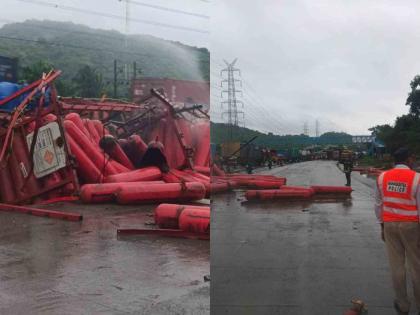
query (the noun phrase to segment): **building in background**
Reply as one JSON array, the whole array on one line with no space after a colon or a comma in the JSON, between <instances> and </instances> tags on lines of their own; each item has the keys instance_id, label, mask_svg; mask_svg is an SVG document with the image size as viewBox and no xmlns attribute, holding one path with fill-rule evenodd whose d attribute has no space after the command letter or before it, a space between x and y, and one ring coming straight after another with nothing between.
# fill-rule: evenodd
<instances>
[{"instance_id":1,"label":"building in background","mask_svg":"<svg viewBox=\"0 0 420 315\"><path fill-rule=\"evenodd\" d=\"M133 101L137 102L140 101L149 95L152 88L159 89L163 89L170 101L176 103L191 104L199 104L203 105L203 110L208 111L210 102L210 87L209 82L201 81L178 80L166 78L141 78L133 80L132 91Z\"/></svg>"}]
</instances>

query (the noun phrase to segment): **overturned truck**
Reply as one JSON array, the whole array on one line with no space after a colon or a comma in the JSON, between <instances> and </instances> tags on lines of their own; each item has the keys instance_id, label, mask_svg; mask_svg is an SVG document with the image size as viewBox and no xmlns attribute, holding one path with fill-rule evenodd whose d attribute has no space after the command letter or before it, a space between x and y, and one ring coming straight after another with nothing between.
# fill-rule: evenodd
<instances>
[{"instance_id":1,"label":"overturned truck","mask_svg":"<svg viewBox=\"0 0 420 315\"><path fill-rule=\"evenodd\" d=\"M68 198L78 199L81 194L84 202L104 202L137 203L200 199L210 194L210 135L208 114L199 106L175 106L165 96L164 92L152 89L149 96L139 104L115 100L72 98L59 97L53 83L60 76L60 71L52 71L30 85L21 87L0 99L0 202L10 204L26 204L41 203ZM101 197L103 190L109 195Z\"/></svg>"}]
</instances>

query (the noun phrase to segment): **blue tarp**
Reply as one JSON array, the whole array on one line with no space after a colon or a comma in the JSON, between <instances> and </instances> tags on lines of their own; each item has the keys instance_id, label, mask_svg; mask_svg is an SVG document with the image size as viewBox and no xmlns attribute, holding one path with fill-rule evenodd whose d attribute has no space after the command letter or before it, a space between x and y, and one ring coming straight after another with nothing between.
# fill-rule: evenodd
<instances>
[{"instance_id":1,"label":"blue tarp","mask_svg":"<svg viewBox=\"0 0 420 315\"><path fill-rule=\"evenodd\" d=\"M14 84L16 83L4 82L0 82L0 100L2 100L15 93L24 87L24 85ZM28 94L29 93L26 93L10 101L4 105L0 106L0 110L10 112L14 110L25 98ZM45 94L46 95L45 102L45 106L48 106L49 102L50 94L48 88ZM36 104L37 103L33 102L28 105L27 109L31 109L35 107Z\"/></svg>"}]
</instances>

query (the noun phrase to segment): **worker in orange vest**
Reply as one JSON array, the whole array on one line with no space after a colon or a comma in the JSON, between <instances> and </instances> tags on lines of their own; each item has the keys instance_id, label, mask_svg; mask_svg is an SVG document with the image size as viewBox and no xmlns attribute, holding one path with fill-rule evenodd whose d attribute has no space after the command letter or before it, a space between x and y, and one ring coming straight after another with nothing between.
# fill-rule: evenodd
<instances>
[{"instance_id":1,"label":"worker in orange vest","mask_svg":"<svg viewBox=\"0 0 420 315\"><path fill-rule=\"evenodd\" d=\"M411 169L415 161L415 157L411 155L407 148L400 148L394 153L395 167L388 171L383 172L378 178L377 182L375 210L377 218L381 224L382 238L386 245L396 298L394 302L394 307L398 314L409 314L410 304L407 293L406 274L406 262L412 278L415 300L417 306L418 314L420 315L420 224L419 220L420 196L420 174Z\"/></svg>"}]
</instances>

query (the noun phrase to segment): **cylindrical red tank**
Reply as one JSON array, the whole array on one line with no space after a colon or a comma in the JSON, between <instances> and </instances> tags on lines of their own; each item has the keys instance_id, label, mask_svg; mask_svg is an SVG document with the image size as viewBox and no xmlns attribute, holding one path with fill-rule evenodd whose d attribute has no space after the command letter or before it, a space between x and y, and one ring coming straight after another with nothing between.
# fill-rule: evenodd
<instances>
[{"instance_id":1,"label":"cylindrical red tank","mask_svg":"<svg viewBox=\"0 0 420 315\"><path fill-rule=\"evenodd\" d=\"M131 135L128 139L129 141L134 143L137 149L139 154L142 155L146 152L147 148L147 145L139 135Z\"/></svg>"},{"instance_id":2,"label":"cylindrical red tank","mask_svg":"<svg viewBox=\"0 0 420 315\"><path fill-rule=\"evenodd\" d=\"M227 191L231 189L231 188L228 182L212 182L211 185L211 194L213 194Z\"/></svg>"},{"instance_id":3,"label":"cylindrical red tank","mask_svg":"<svg viewBox=\"0 0 420 315\"><path fill-rule=\"evenodd\" d=\"M9 160L14 159L16 160L18 165L18 169L11 169L12 174L11 174L14 179L20 177L24 186L15 186L15 189L21 192L26 196L35 194L41 190L41 185L33 173L29 176L30 169L31 169L27 143L24 137L21 132L15 132L13 137L12 148L13 152L9 159Z\"/></svg>"},{"instance_id":4,"label":"cylindrical red tank","mask_svg":"<svg viewBox=\"0 0 420 315\"><path fill-rule=\"evenodd\" d=\"M112 163L106 163L107 156L99 151L99 147L92 144L92 143L80 130L72 121L66 120L63 124L66 131L68 135L70 135L73 140L77 139L77 143L80 148L84 151L85 155L89 157L89 158L99 171L104 171L105 175L109 175L116 174L117 172ZM83 162L78 161L82 164Z\"/></svg>"},{"instance_id":5,"label":"cylindrical red tank","mask_svg":"<svg viewBox=\"0 0 420 315\"><path fill-rule=\"evenodd\" d=\"M324 186L314 185L310 187L315 191L315 194L345 194L349 195L353 191L351 187L345 186Z\"/></svg>"},{"instance_id":6,"label":"cylindrical red tank","mask_svg":"<svg viewBox=\"0 0 420 315\"><path fill-rule=\"evenodd\" d=\"M85 119L84 122L85 127L88 131L90 135L90 139L94 144L98 146L101 137L98 132L92 120L88 119Z\"/></svg>"},{"instance_id":7,"label":"cylindrical red tank","mask_svg":"<svg viewBox=\"0 0 420 315\"><path fill-rule=\"evenodd\" d=\"M83 202L88 203L98 203L109 202L113 201L116 197L117 192L121 189L121 183L108 183L104 184L86 184L81 187L80 193L80 197ZM164 184L164 182L162 181L151 181L146 183L149 185L160 184ZM136 186L140 183L134 182L130 183L123 183L126 187L131 185Z\"/></svg>"},{"instance_id":8,"label":"cylindrical red tank","mask_svg":"<svg viewBox=\"0 0 420 315\"><path fill-rule=\"evenodd\" d=\"M312 196L310 191L298 190L286 190L276 189L274 190L248 190L245 194L246 199L249 200L257 199L261 200L282 199L293 199L297 200L310 198Z\"/></svg>"},{"instance_id":9,"label":"cylindrical red tank","mask_svg":"<svg viewBox=\"0 0 420 315\"><path fill-rule=\"evenodd\" d=\"M273 189L280 188L283 184L284 186L284 181L280 180L279 181L263 180L247 180L249 181L245 181L245 185L249 188L260 189ZM241 181L238 182L241 183Z\"/></svg>"},{"instance_id":10,"label":"cylindrical red tank","mask_svg":"<svg viewBox=\"0 0 420 315\"><path fill-rule=\"evenodd\" d=\"M199 137L196 144L196 148L194 158L194 164L198 166L208 166L208 160L210 152L210 125L208 121L194 125L194 129L195 133L199 132Z\"/></svg>"},{"instance_id":11,"label":"cylindrical red tank","mask_svg":"<svg viewBox=\"0 0 420 315\"><path fill-rule=\"evenodd\" d=\"M99 120L93 119L95 120L91 120L100 138L101 138L105 135L109 134L109 131L105 128L100 120Z\"/></svg>"},{"instance_id":12,"label":"cylindrical red tank","mask_svg":"<svg viewBox=\"0 0 420 315\"><path fill-rule=\"evenodd\" d=\"M205 175L198 172L187 169L182 172L192 175L190 176L192 176L201 180L206 180L204 181L210 182L210 176Z\"/></svg>"},{"instance_id":13,"label":"cylindrical red tank","mask_svg":"<svg viewBox=\"0 0 420 315\"><path fill-rule=\"evenodd\" d=\"M65 121L70 121L74 123L85 136L90 137L90 135L88 131L85 127L83 122L79 114L75 113L70 113L65 116Z\"/></svg>"},{"instance_id":14,"label":"cylindrical red tank","mask_svg":"<svg viewBox=\"0 0 420 315\"><path fill-rule=\"evenodd\" d=\"M182 181L179 178L172 173L170 172L166 173L163 173L162 176L163 180L167 183L179 183Z\"/></svg>"},{"instance_id":15,"label":"cylindrical red tank","mask_svg":"<svg viewBox=\"0 0 420 315\"><path fill-rule=\"evenodd\" d=\"M133 170L134 168L133 164L132 163L125 153L121 147L118 142L115 142L115 145L113 146L111 151L109 151L109 153L111 157L112 158L130 170Z\"/></svg>"},{"instance_id":16,"label":"cylindrical red tank","mask_svg":"<svg viewBox=\"0 0 420 315\"><path fill-rule=\"evenodd\" d=\"M187 173L186 172L174 169L171 169L170 172L171 173L178 177L180 179L186 182L200 182L205 186L206 190L206 196L208 197L210 193L210 181L205 179L200 178Z\"/></svg>"},{"instance_id":17,"label":"cylindrical red tank","mask_svg":"<svg viewBox=\"0 0 420 315\"><path fill-rule=\"evenodd\" d=\"M121 191L117 195L117 202L121 204L125 204L148 203L153 202L153 203L165 201L183 201L204 199L206 191L204 185L198 182L189 182L187 183L170 183L151 185L144 183L135 187L122 185Z\"/></svg>"},{"instance_id":18,"label":"cylindrical red tank","mask_svg":"<svg viewBox=\"0 0 420 315\"><path fill-rule=\"evenodd\" d=\"M110 159L108 160L108 164L109 164L114 168L116 172L115 174L121 173L130 172L131 170L127 168L118 162L114 160Z\"/></svg>"},{"instance_id":19,"label":"cylindrical red tank","mask_svg":"<svg viewBox=\"0 0 420 315\"><path fill-rule=\"evenodd\" d=\"M204 166L194 166L194 169L195 171L207 176L210 176L210 167Z\"/></svg>"},{"instance_id":20,"label":"cylindrical red tank","mask_svg":"<svg viewBox=\"0 0 420 315\"><path fill-rule=\"evenodd\" d=\"M208 207L205 209L187 208L182 211L179 217L179 229L180 229L186 232L199 233L210 234L210 208Z\"/></svg>"},{"instance_id":21,"label":"cylindrical red tank","mask_svg":"<svg viewBox=\"0 0 420 315\"><path fill-rule=\"evenodd\" d=\"M159 168L155 167L148 167L139 169L123 173L107 176L104 181L105 183L126 182L134 182L151 181L158 180L162 178L162 174Z\"/></svg>"},{"instance_id":22,"label":"cylindrical red tank","mask_svg":"<svg viewBox=\"0 0 420 315\"><path fill-rule=\"evenodd\" d=\"M97 167L73 138L73 137L68 134L66 136L69 145L71 153L75 156L78 163L78 167L77 168L78 172L78 176L80 176L87 183L97 183L102 181L103 177L100 171Z\"/></svg>"},{"instance_id":23,"label":"cylindrical red tank","mask_svg":"<svg viewBox=\"0 0 420 315\"><path fill-rule=\"evenodd\" d=\"M0 199L4 203L11 203L16 200L16 196L14 188L14 184L12 178L9 165L5 163L0 163Z\"/></svg>"},{"instance_id":24,"label":"cylindrical red tank","mask_svg":"<svg viewBox=\"0 0 420 315\"><path fill-rule=\"evenodd\" d=\"M315 193L315 191L312 187L294 186L288 186L284 185L283 187L282 185L280 189L284 191L305 191L310 192L310 193L312 197Z\"/></svg>"},{"instance_id":25,"label":"cylindrical red tank","mask_svg":"<svg viewBox=\"0 0 420 315\"><path fill-rule=\"evenodd\" d=\"M212 167L212 174L216 176L226 176L226 173L220 168L215 164L213 164Z\"/></svg>"},{"instance_id":26,"label":"cylindrical red tank","mask_svg":"<svg viewBox=\"0 0 420 315\"><path fill-rule=\"evenodd\" d=\"M172 229L179 229L179 217L182 212L187 209L192 209L205 210L210 211L210 207L197 206L185 205L173 204L169 204L163 203L156 208L154 212L155 223L161 228Z\"/></svg>"}]
</instances>

